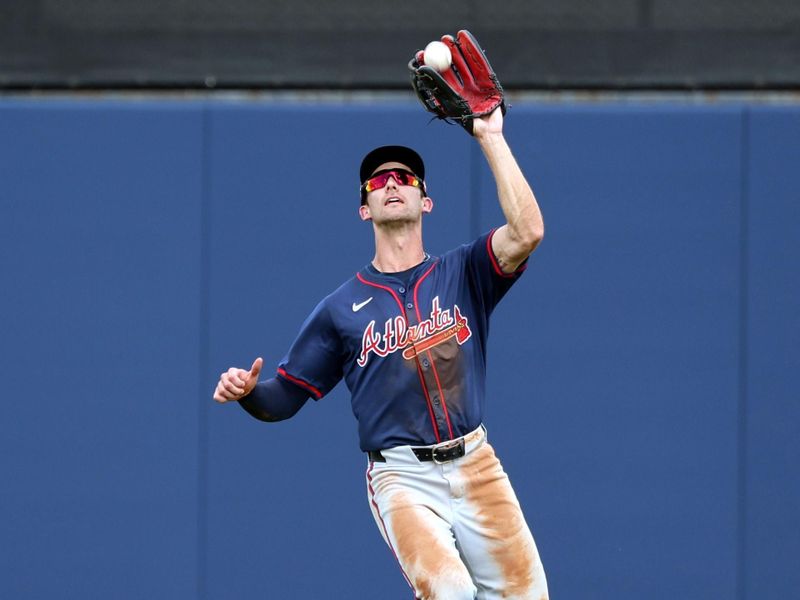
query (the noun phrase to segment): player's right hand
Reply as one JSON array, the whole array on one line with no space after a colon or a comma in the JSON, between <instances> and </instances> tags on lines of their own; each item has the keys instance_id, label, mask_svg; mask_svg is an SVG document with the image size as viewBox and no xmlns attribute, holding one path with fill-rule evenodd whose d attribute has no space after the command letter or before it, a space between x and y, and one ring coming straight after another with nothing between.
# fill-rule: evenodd
<instances>
[{"instance_id":1,"label":"player's right hand","mask_svg":"<svg viewBox=\"0 0 800 600\"><path fill-rule=\"evenodd\" d=\"M263 365L263 360L260 356L253 363L250 370L235 368L231 368L227 371L222 373L213 396L214 400L221 403L238 400L250 393L258 382L258 377Z\"/></svg>"}]
</instances>

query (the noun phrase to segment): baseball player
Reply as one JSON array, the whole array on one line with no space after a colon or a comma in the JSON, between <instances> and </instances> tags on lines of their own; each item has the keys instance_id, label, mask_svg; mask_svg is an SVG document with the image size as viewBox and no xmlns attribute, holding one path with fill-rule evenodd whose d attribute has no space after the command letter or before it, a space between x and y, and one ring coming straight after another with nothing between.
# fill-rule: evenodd
<instances>
[{"instance_id":1,"label":"baseball player","mask_svg":"<svg viewBox=\"0 0 800 600\"><path fill-rule=\"evenodd\" d=\"M496 105L487 115L472 115L465 127L477 140L495 178L499 200L507 223L439 257L426 254L422 237L422 217L433 209L433 201L427 194L423 159L412 149L400 146L382 146L366 154L360 166L361 220L372 223L376 250L372 261L317 305L271 379L258 382L264 361L257 357L250 369L232 368L221 375L213 396L217 402L237 402L254 417L266 421L279 421L293 416L309 398L321 399L343 378L352 395L352 408L358 422L360 445L367 458L366 480L369 504L378 528L417 598L447 600L475 599L548 599L547 584L539 554L512 487L490 443L482 422L485 393L485 357L489 318L496 305L525 270L527 258L543 237L543 221L537 202L503 135L504 106Z\"/></svg>"}]
</instances>

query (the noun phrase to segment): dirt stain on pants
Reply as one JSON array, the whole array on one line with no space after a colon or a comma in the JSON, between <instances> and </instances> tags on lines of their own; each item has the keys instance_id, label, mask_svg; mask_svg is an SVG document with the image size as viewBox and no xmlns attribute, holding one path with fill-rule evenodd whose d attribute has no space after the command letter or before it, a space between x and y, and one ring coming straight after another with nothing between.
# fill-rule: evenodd
<instances>
[{"instance_id":1,"label":"dirt stain on pants","mask_svg":"<svg viewBox=\"0 0 800 600\"><path fill-rule=\"evenodd\" d=\"M485 442L481 447L446 468L430 463L412 467L412 472L392 472L391 465L381 465L378 471L368 476L373 513L384 537L396 556L406 578L420 600L469 600L473 599L548 600L547 582L537 549L509 480L490 445Z\"/></svg>"}]
</instances>

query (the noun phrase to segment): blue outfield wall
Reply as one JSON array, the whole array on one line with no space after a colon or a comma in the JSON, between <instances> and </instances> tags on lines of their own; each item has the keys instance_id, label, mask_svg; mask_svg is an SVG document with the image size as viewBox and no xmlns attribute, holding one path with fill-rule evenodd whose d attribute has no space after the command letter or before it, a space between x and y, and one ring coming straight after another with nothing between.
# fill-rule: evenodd
<instances>
[{"instance_id":1,"label":"blue outfield wall","mask_svg":"<svg viewBox=\"0 0 800 600\"><path fill-rule=\"evenodd\" d=\"M272 370L315 304L373 256L371 229L357 219L357 164L366 151L384 142L416 146L426 158L435 211L425 220L427 250L438 254L502 222L491 177L475 142L459 128L430 121L416 102L335 104L227 101L13 100L0 101L0 254L4 417L0 422L0 598L226 599L409 598L410 592L369 515L355 424L344 385L283 424L260 424L235 406L217 406L210 398L218 374L230 365L247 366L259 355ZM654 103L519 104L507 115L506 134L542 205L547 233L527 272L498 308L492 323L486 425L513 481L543 556L553 599L787 598L800 587L796 558L800 553L800 289L796 252L800 222L800 105Z\"/></svg>"}]
</instances>

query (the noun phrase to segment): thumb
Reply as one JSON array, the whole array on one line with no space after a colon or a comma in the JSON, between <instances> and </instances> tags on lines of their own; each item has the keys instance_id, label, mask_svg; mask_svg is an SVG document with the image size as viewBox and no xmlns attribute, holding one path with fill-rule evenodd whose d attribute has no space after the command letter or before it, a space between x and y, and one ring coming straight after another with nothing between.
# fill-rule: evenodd
<instances>
[{"instance_id":1,"label":"thumb","mask_svg":"<svg viewBox=\"0 0 800 600\"><path fill-rule=\"evenodd\" d=\"M259 356L253 363L250 370L250 377L254 377L257 379L263 366L263 359Z\"/></svg>"}]
</instances>

